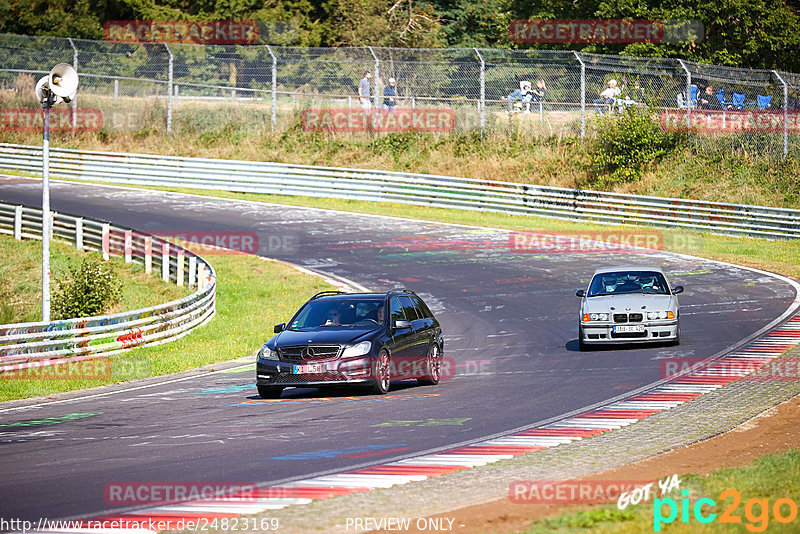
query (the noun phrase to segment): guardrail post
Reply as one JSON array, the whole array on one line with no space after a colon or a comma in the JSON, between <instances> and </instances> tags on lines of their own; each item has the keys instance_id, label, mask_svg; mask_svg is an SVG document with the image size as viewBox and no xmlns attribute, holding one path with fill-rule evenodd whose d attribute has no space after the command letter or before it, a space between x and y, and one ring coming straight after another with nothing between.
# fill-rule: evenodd
<instances>
[{"instance_id":1,"label":"guardrail post","mask_svg":"<svg viewBox=\"0 0 800 534\"><path fill-rule=\"evenodd\" d=\"M78 51L72 39L73 38L68 38L68 41L71 46L73 50L73 68L78 72ZM73 131L76 127L77 115L77 97L71 101L72 107L72 127Z\"/></svg>"},{"instance_id":2,"label":"guardrail post","mask_svg":"<svg viewBox=\"0 0 800 534\"><path fill-rule=\"evenodd\" d=\"M15 206L14 229L14 240L21 240L22 238L21 234L22 228L22 212L23 206L19 205Z\"/></svg>"},{"instance_id":3,"label":"guardrail post","mask_svg":"<svg viewBox=\"0 0 800 534\"><path fill-rule=\"evenodd\" d=\"M580 65L581 69L580 84L581 114L580 123L581 121L580 131L580 136L583 140L585 136L586 114L585 110L586 106L586 89L585 68L585 64L577 51L572 51Z\"/></svg>"},{"instance_id":4,"label":"guardrail post","mask_svg":"<svg viewBox=\"0 0 800 534\"><path fill-rule=\"evenodd\" d=\"M192 286L196 284L197 270L197 257L193 255L189 257L189 264L188 285Z\"/></svg>"},{"instance_id":5,"label":"guardrail post","mask_svg":"<svg viewBox=\"0 0 800 534\"><path fill-rule=\"evenodd\" d=\"M167 43L163 43L169 56L168 71L168 99L167 122L166 129L167 133L171 133L171 129L173 106L173 67L174 59L170 49Z\"/></svg>"},{"instance_id":6,"label":"guardrail post","mask_svg":"<svg viewBox=\"0 0 800 534\"><path fill-rule=\"evenodd\" d=\"M272 79L272 94L271 113L271 117L272 129L274 130L276 126L277 98L277 62L276 57L272 51L270 46L267 44L267 49L271 55L272 61L272 67L271 71Z\"/></svg>"},{"instance_id":7,"label":"guardrail post","mask_svg":"<svg viewBox=\"0 0 800 534\"><path fill-rule=\"evenodd\" d=\"M152 237L148 235L144 239L144 254L145 274L152 274Z\"/></svg>"},{"instance_id":8,"label":"guardrail post","mask_svg":"<svg viewBox=\"0 0 800 534\"><path fill-rule=\"evenodd\" d=\"M110 252L110 226L107 222L102 225L102 240L101 244L103 259L107 261L110 257L109 250Z\"/></svg>"},{"instance_id":9,"label":"guardrail post","mask_svg":"<svg viewBox=\"0 0 800 534\"><path fill-rule=\"evenodd\" d=\"M132 232L129 230L125 230L124 235L124 259L125 263L131 263L132 259Z\"/></svg>"},{"instance_id":10,"label":"guardrail post","mask_svg":"<svg viewBox=\"0 0 800 534\"><path fill-rule=\"evenodd\" d=\"M169 253L170 249L170 244L167 242L162 242L162 280L169 283L170 264L170 257Z\"/></svg>"},{"instance_id":11,"label":"guardrail post","mask_svg":"<svg viewBox=\"0 0 800 534\"><path fill-rule=\"evenodd\" d=\"M201 262L197 265L198 275L197 285L199 290L205 290L206 275L206 271L205 264Z\"/></svg>"},{"instance_id":12,"label":"guardrail post","mask_svg":"<svg viewBox=\"0 0 800 534\"><path fill-rule=\"evenodd\" d=\"M783 87L783 108L784 112L783 129L783 159L788 158L788 86L785 80L780 76L776 70L772 70L773 73L781 83Z\"/></svg>"},{"instance_id":13,"label":"guardrail post","mask_svg":"<svg viewBox=\"0 0 800 534\"><path fill-rule=\"evenodd\" d=\"M176 279L177 286L184 286L184 254L180 250L177 254L177 270L176 275L177 281Z\"/></svg>"},{"instance_id":14,"label":"guardrail post","mask_svg":"<svg viewBox=\"0 0 800 534\"><path fill-rule=\"evenodd\" d=\"M474 50L480 61L480 98L479 105L480 123L481 135L483 135L485 126L485 64L484 59L476 47Z\"/></svg>"},{"instance_id":15,"label":"guardrail post","mask_svg":"<svg viewBox=\"0 0 800 534\"><path fill-rule=\"evenodd\" d=\"M76 223L76 249L79 251L83 251L83 244L84 246L83 239L83 218L76 218L75 225Z\"/></svg>"}]
</instances>

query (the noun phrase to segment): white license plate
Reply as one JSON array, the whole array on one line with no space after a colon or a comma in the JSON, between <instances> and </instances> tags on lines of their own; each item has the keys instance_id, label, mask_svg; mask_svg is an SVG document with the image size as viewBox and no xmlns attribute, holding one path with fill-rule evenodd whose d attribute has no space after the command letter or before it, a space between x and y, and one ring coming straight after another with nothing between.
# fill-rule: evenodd
<instances>
[{"instance_id":1,"label":"white license plate","mask_svg":"<svg viewBox=\"0 0 800 534\"><path fill-rule=\"evenodd\" d=\"M297 365L292 366L292 374L306 374L321 373L326 371L325 364L319 363L320 364Z\"/></svg>"},{"instance_id":2,"label":"white license plate","mask_svg":"<svg viewBox=\"0 0 800 534\"><path fill-rule=\"evenodd\" d=\"M644 325L622 325L618 326L613 326L613 333L642 333L646 331Z\"/></svg>"}]
</instances>

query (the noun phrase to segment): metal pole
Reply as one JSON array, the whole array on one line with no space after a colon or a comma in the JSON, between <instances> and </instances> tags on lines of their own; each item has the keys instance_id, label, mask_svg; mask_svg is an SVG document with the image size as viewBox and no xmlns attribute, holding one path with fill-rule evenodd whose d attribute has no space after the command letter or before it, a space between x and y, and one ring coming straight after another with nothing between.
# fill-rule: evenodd
<instances>
[{"instance_id":1,"label":"metal pole","mask_svg":"<svg viewBox=\"0 0 800 534\"><path fill-rule=\"evenodd\" d=\"M114 102L118 101L119 85L119 80L115 78L114 81L114 87L113 94Z\"/></svg>"},{"instance_id":2,"label":"metal pole","mask_svg":"<svg viewBox=\"0 0 800 534\"><path fill-rule=\"evenodd\" d=\"M74 44L72 38L68 38L69 43L73 49L73 68L78 72L78 52L77 48ZM72 99L72 127L73 131L76 127L77 121L77 97Z\"/></svg>"},{"instance_id":3,"label":"metal pole","mask_svg":"<svg viewBox=\"0 0 800 534\"><path fill-rule=\"evenodd\" d=\"M686 89L686 96L685 103L686 107L687 123L687 127L686 131L689 132L688 135L691 135L691 110L692 106L691 97L691 92L692 78L691 73L684 63L682 59L677 59L678 62L687 76Z\"/></svg>"},{"instance_id":4,"label":"metal pole","mask_svg":"<svg viewBox=\"0 0 800 534\"><path fill-rule=\"evenodd\" d=\"M783 159L788 158L788 85L784 79L779 74L776 70L772 70L773 73L781 83L783 86L783 107L784 111L783 134Z\"/></svg>"},{"instance_id":5,"label":"metal pole","mask_svg":"<svg viewBox=\"0 0 800 534\"><path fill-rule=\"evenodd\" d=\"M573 52L576 58L579 62L581 67L581 78L580 82L581 100L581 118L580 137L583 138L585 137L585 132L586 116L585 112L586 102L585 71L585 64L578 53L574 50Z\"/></svg>"},{"instance_id":6,"label":"metal pole","mask_svg":"<svg viewBox=\"0 0 800 534\"><path fill-rule=\"evenodd\" d=\"M372 47L368 45L367 49L368 48L373 57L375 62L374 67L374 88L375 86L374 95L374 99L373 101L375 106L377 106L379 102L378 96L378 89L379 67L379 60Z\"/></svg>"},{"instance_id":7,"label":"metal pole","mask_svg":"<svg viewBox=\"0 0 800 534\"><path fill-rule=\"evenodd\" d=\"M480 73L480 102L479 106L480 116L480 121L481 135L483 135L485 126L485 64L484 59L476 47L474 50L478 57L480 61L481 66Z\"/></svg>"},{"instance_id":8,"label":"metal pole","mask_svg":"<svg viewBox=\"0 0 800 534\"><path fill-rule=\"evenodd\" d=\"M42 205L42 322L50 322L51 301L50 288L50 229L51 225L50 214L49 179L49 117L52 104L52 94L48 90L42 103L43 113L43 140L42 163L43 174Z\"/></svg>"},{"instance_id":9,"label":"metal pole","mask_svg":"<svg viewBox=\"0 0 800 534\"><path fill-rule=\"evenodd\" d=\"M267 45L267 48L272 58L272 67L271 71L272 79L272 93L271 116L271 120L273 131L276 126L277 94L277 62L276 57L272 51L270 46Z\"/></svg>"},{"instance_id":10,"label":"metal pole","mask_svg":"<svg viewBox=\"0 0 800 534\"><path fill-rule=\"evenodd\" d=\"M172 117L173 109L173 66L174 60L173 55L167 43L163 43L169 55L168 74L168 100L167 121L167 125L166 129L167 133L171 132Z\"/></svg>"}]
</instances>

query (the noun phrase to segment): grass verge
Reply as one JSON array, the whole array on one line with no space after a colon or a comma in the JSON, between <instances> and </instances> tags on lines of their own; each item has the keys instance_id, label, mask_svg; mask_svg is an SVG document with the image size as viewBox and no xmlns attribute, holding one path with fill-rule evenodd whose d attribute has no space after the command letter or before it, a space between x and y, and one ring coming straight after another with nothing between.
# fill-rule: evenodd
<instances>
[{"instance_id":1,"label":"grass verge","mask_svg":"<svg viewBox=\"0 0 800 534\"><path fill-rule=\"evenodd\" d=\"M761 532L796 533L798 528L797 509L800 504L800 449L792 449L783 453L763 456L746 466L719 469L705 476L686 475L681 478L680 491L675 490L656 501L629 506L622 511L615 505L607 505L542 519L533 522L524 534L592 532L614 534L636 534L644 532L667 532L677 534L686 534L698 532ZM670 521L666 521L671 515L670 499L674 500L675 517ZM713 519L705 523L698 520L698 516L711 519L713 513ZM731 521L723 522L725 512ZM688 495L682 495L683 490L688 490ZM776 515L785 520L777 520Z\"/></svg>"},{"instance_id":2,"label":"grass verge","mask_svg":"<svg viewBox=\"0 0 800 534\"><path fill-rule=\"evenodd\" d=\"M254 256L236 255L220 255L208 259L217 271L218 279L216 316L212 322L197 328L181 339L161 345L141 348L110 356L111 376L101 380L0 380L0 401L47 395L61 392L87 388L177 372L252 354L271 336L272 325L285 320L313 293L331 288L328 284L316 277L301 273L284 264L264 260ZM159 286L170 286L152 277ZM56 247L69 246L53 241ZM153 304L168 300L159 298Z\"/></svg>"}]
</instances>

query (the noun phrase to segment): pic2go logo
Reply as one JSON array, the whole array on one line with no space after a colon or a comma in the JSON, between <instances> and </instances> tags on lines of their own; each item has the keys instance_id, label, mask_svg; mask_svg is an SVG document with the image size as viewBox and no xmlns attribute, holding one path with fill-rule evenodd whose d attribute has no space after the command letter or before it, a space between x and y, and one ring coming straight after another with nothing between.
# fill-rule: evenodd
<instances>
[{"instance_id":1,"label":"pic2go logo","mask_svg":"<svg viewBox=\"0 0 800 534\"><path fill-rule=\"evenodd\" d=\"M688 497L689 491L684 488L680 502L680 507L674 498L655 498L653 505L654 532L661 532L662 525L673 523L677 518L680 511L680 521L685 524L690 523L690 511L697 522L707 524L712 522L742 524L742 517L735 512L741 502L741 494L735 489L726 489L720 494L719 498L722 502L730 498L734 501L720 514L718 519L716 514L708 510L717 506L716 502L709 498L700 498L691 504ZM797 517L797 504L789 498L776 499L771 508L769 499L765 498L758 499L752 498L745 503L744 511L747 522L745 526L749 532L762 532L766 530L770 521L770 512L773 520L779 523L786 524L794 521ZM664 513L665 506L668 510L666 517ZM704 513L704 506L708 507Z\"/></svg>"}]
</instances>

